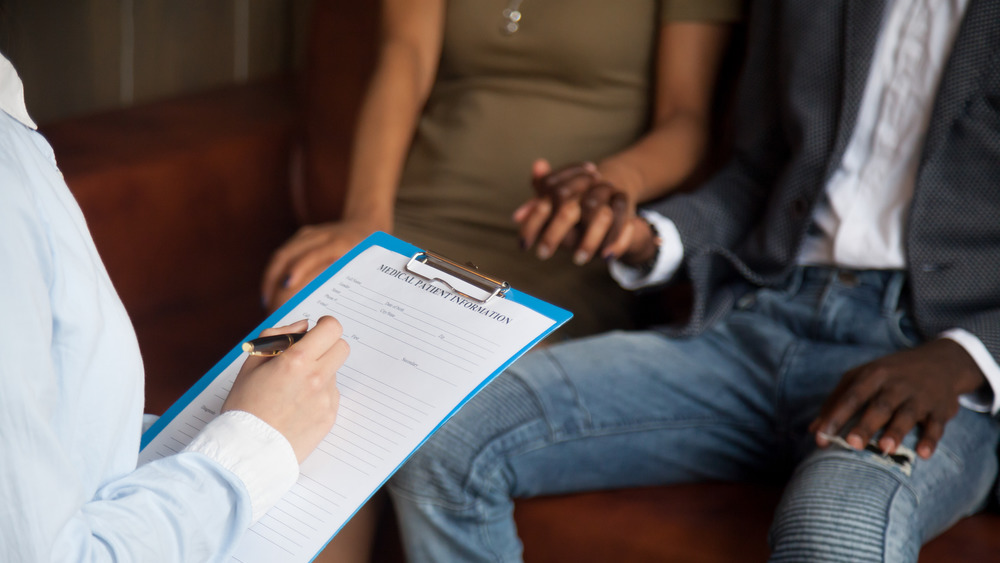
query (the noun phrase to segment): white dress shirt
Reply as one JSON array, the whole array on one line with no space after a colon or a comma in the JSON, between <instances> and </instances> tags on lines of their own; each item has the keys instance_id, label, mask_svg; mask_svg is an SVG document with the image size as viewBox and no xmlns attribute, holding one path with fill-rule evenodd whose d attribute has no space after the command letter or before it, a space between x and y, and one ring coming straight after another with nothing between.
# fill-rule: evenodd
<instances>
[{"instance_id":1,"label":"white dress shirt","mask_svg":"<svg viewBox=\"0 0 1000 563\"><path fill-rule=\"evenodd\" d=\"M275 430L249 413L231 412L218 417L183 452L136 468L144 397L142 362L132 326L99 258L81 212L57 168L52 149L35 130L24 106L21 83L9 62L0 57L0 246L0 437L0 561L225 561L250 523L270 507L298 478L298 465L290 444Z\"/></svg>"},{"instance_id":2,"label":"white dress shirt","mask_svg":"<svg viewBox=\"0 0 1000 563\"><path fill-rule=\"evenodd\" d=\"M857 122L838 168L830 178L811 218L816 228L804 241L798 259L799 264L826 265L857 269L903 269L906 265L904 242L907 215L913 195L915 179L937 89L969 0L889 0L864 91ZM616 261L611 264L612 275L629 290L662 283L671 277L683 260L683 248L679 232L670 220L654 212L644 211L642 215L655 226L662 241L654 270L644 276ZM993 392L991 404L978 395L962 396L963 405L976 411L1000 412L1000 366L977 337L957 327L939 335L961 344L981 368Z\"/></svg>"}]
</instances>

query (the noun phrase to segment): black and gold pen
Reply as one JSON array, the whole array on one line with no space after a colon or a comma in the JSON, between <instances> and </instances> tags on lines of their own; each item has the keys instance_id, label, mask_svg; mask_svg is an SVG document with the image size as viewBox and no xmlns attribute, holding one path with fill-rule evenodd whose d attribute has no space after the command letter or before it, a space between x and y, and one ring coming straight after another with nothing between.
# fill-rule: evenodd
<instances>
[{"instance_id":1,"label":"black and gold pen","mask_svg":"<svg viewBox=\"0 0 1000 563\"><path fill-rule=\"evenodd\" d=\"M297 333L289 333L277 335L256 338L242 344L242 350L252 356L275 356L280 354L286 350L292 345L300 340L306 333L301 332Z\"/></svg>"}]
</instances>

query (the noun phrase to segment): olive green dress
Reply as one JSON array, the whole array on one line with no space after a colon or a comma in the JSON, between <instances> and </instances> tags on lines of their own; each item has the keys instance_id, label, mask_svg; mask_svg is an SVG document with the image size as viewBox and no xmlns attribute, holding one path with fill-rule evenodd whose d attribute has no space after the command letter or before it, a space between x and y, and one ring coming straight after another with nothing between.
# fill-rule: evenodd
<instances>
[{"instance_id":1,"label":"olive green dress","mask_svg":"<svg viewBox=\"0 0 1000 563\"><path fill-rule=\"evenodd\" d=\"M612 280L600 259L583 268L573 265L565 249L544 262L521 250L511 212L533 195L530 181L531 163L545 157L557 168L572 162L600 160L629 146L648 129L657 29L668 20L732 21L739 16L739 0L522 0L517 32L503 31L510 0L449 0L447 6L442 55L438 75L421 118L405 166L397 200L395 235L461 262L472 261L484 271L508 281L515 287L574 312L574 318L560 332L564 335L581 335L631 326L630 296Z\"/></svg>"}]
</instances>

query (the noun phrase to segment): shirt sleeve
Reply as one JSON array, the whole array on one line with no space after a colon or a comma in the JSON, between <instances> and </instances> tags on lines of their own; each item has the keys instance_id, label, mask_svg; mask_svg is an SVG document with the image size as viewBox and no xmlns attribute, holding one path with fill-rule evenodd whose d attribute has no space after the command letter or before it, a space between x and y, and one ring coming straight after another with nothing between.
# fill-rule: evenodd
<instances>
[{"instance_id":1,"label":"shirt sleeve","mask_svg":"<svg viewBox=\"0 0 1000 563\"><path fill-rule=\"evenodd\" d=\"M234 413L201 436L201 446L136 467L141 426L142 370L132 329L93 246L79 209L51 159L51 150L39 135L0 112L0 264L4 264L0 280L0 357L0 561L146 562L227 561L258 510L264 510L277 491L262 482L273 479L272 487L287 484L290 446L253 421ZM224 424L243 418L230 433L244 436L242 443L213 449L210 444L228 441ZM256 457L244 450L262 445Z\"/></svg>"},{"instance_id":2,"label":"shirt sleeve","mask_svg":"<svg viewBox=\"0 0 1000 563\"><path fill-rule=\"evenodd\" d=\"M743 0L660 0L660 14L662 23L666 23L678 21L700 21L722 23L739 22L743 15Z\"/></svg>"},{"instance_id":3,"label":"shirt sleeve","mask_svg":"<svg viewBox=\"0 0 1000 563\"><path fill-rule=\"evenodd\" d=\"M294 485L299 475L299 466L292 446L283 435L258 417L244 411L228 411L213 419L193 441L183 451L200 453L214 460L240 478L248 492L252 507L252 521L256 522L265 513Z\"/></svg>"},{"instance_id":4,"label":"shirt sleeve","mask_svg":"<svg viewBox=\"0 0 1000 563\"><path fill-rule=\"evenodd\" d=\"M988 412L995 415L1000 411L1000 394L996 391L1000 390L1000 367L980 339L966 330L955 328L944 332L940 336L954 341L961 345L972 358L983 373L987 381L988 389L960 396L960 403L965 407L978 412Z\"/></svg>"}]
</instances>

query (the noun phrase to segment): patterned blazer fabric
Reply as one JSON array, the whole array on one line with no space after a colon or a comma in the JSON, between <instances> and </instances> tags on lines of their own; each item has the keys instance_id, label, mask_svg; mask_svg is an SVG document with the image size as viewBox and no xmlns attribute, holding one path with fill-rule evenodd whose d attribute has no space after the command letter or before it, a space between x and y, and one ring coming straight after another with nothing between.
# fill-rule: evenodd
<instances>
[{"instance_id":1,"label":"patterned blazer fabric","mask_svg":"<svg viewBox=\"0 0 1000 563\"><path fill-rule=\"evenodd\" d=\"M735 300L725 283L741 277L761 285L777 285L794 266L799 246L808 228L814 205L842 156L855 124L881 22L883 2L868 0L809 2L758 0L752 4L749 48L738 95L735 155L725 167L697 191L665 200L653 208L675 221L685 245L685 271L696 291L692 315L682 334L696 334L722 316ZM995 358L1000 358L1000 0L970 0L937 93L917 177L906 233L910 305L918 330L927 338L950 328L963 328L980 338Z\"/></svg>"}]
</instances>

